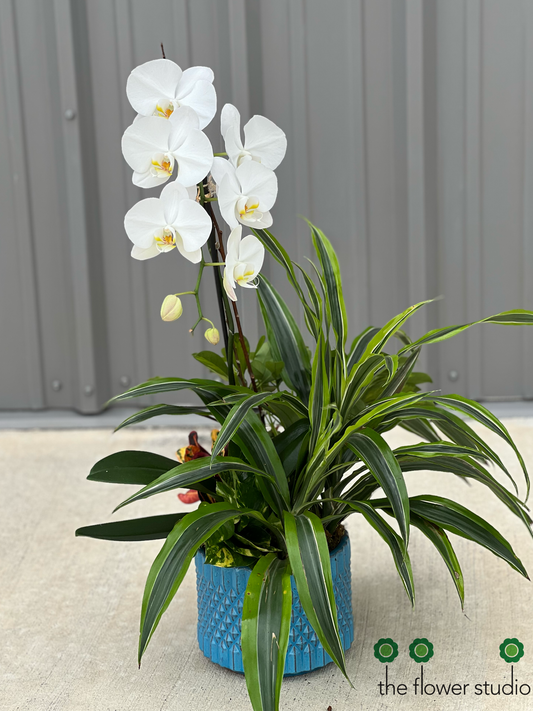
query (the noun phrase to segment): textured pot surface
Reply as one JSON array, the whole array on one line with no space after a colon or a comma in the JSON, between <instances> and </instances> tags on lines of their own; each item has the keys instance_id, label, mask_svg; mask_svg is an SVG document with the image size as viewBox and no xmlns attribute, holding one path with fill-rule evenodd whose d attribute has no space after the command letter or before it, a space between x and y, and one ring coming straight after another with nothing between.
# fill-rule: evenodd
<instances>
[{"instance_id":1,"label":"textured pot surface","mask_svg":"<svg viewBox=\"0 0 533 711\"><path fill-rule=\"evenodd\" d=\"M198 639L200 648L205 655L215 663L238 672L243 672L241 642L241 620L245 590L252 569L247 567L223 568L206 564L203 550L199 550L195 558L197 577L198 623ZM302 608L293 577L291 576L293 601L289 641L284 676L301 674L324 666L332 661L317 637ZM334 591L337 607L340 635L345 650L349 648L353 640L353 624L351 590L350 545L347 533L338 546L330 553Z\"/></svg>"}]
</instances>

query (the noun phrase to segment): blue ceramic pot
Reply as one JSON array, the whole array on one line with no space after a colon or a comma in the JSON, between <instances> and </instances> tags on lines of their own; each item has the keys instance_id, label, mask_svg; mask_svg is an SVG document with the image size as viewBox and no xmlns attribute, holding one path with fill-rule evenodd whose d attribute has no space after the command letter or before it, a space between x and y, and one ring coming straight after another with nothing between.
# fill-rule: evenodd
<instances>
[{"instance_id":1,"label":"blue ceramic pot","mask_svg":"<svg viewBox=\"0 0 533 711\"><path fill-rule=\"evenodd\" d=\"M201 548L195 556L197 579L198 624L197 630L200 649L213 662L237 672L243 672L241 641L241 620L244 596L251 570L247 567L224 568L206 564L204 552ZM302 608L294 580L291 575L293 601L289 642L284 675L288 676L301 674L324 666L332 661L317 637ZM330 554L334 591L337 607L340 635L345 651L350 647L354 636L351 591L350 542L346 533L341 542Z\"/></svg>"}]
</instances>

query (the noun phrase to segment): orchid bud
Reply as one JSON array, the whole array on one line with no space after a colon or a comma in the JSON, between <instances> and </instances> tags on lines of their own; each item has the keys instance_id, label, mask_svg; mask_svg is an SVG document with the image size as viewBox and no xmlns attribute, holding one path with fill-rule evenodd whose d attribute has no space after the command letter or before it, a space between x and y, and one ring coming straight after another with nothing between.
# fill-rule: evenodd
<instances>
[{"instance_id":1,"label":"orchid bud","mask_svg":"<svg viewBox=\"0 0 533 711\"><path fill-rule=\"evenodd\" d=\"M166 296L162 304L160 313L162 320L168 322L176 320L182 315L183 311L182 303L180 298L172 294Z\"/></svg>"},{"instance_id":2,"label":"orchid bud","mask_svg":"<svg viewBox=\"0 0 533 711\"><path fill-rule=\"evenodd\" d=\"M207 329L204 335L208 342L213 345L217 345L220 339L220 335L218 330L216 328L212 327L212 328Z\"/></svg>"}]
</instances>

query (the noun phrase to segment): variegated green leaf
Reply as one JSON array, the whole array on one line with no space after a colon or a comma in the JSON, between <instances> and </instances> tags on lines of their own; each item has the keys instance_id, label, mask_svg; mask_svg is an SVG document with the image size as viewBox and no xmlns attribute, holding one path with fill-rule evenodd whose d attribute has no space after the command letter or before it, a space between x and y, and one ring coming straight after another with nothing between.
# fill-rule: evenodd
<instances>
[{"instance_id":1,"label":"variegated green leaf","mask_svg":"<svg viewBox=\"0 0 533 711\"><path fill-rule=\"evenodd\" d=\"M250 576L245 593L242 617L242 649L244 670L247 687L254 711L278 711L280 691L282 682L290 628L292 597L289 560L279 560L272 552L258 560Z\"/></svg>"},{"instance_id":2,"label":"variegated green leaf","mask_svg":"<svg viewBox=\"0 0 533 711\"><path fill-rule=\"evenodd\" d=\"M339 633L336 605L333 590L330 560L326 537L320 519L310 512L300 516L285 511L284 517L286 541L290 564L295 580L301 603L310 623L327 652L346 677L344 652Z\"/></svg>"},{"instance_id":3,"label":"variegated green leaf","mask_svg":"<svg viewBox=\"0 0 533 711\"><path fill-rule=\"evenodd\" d=\"M263 275L261 275L258 291L259 302L269 337L269 342L275 354L277 360L283 361L285 366L284 373L284 378L290 388L295 390L302 401L307 402L309 394L311 365L308 351L298 327L292 315L281 297Z\"/></svg>"},{"instance_id":4,"label":"variegated green leaf","mask_svg":"<svg viewBox=\"0 0 533 711\"><path fill-rule=\"evenodd\" d=\"M376 512L373 506L373 502L353 501L347 501L348 506L363 515L367 521L389 546L398 572L407 594L413 606L415 602L415 593L411 565L407 549L403 541L387 522Z\"/></svg>"},{"instance_id":5,"label":"variegated green leaf","mask_svg":"<svg viewBox=\"0 0 533 711\"><path fill-rule=\"evenodd\" d=\"M161 618L177 591L197 550L209 537L215 531L226 522L242 514L245 510L237 510L223 502L199 508L179 521L168 536L160 552L156 558L149 572L145 587L142 604L139 645L139 663L148 644Z\"/></svg>"},{"instance_id":6,"label":"variegated green leaf","mask_svg":"<svg viewBox=\"0 0 533 711\"><path fill-rule=\"evenodd\" d=\"M326 290L326 303L331 322L337 338L337 350L344 355L344 351L348 330L346 309L344 301L341 274L337 256L329 240L320 229L309 223L311 230L313 242L316 251L323 271L324 282Z\"/></svg>"},{"instance_id":7,"label":"variegated green leaf","mask_svg":"<svg viewBox=\"0 0 533 711\"><path fill-rule=\"evenodd\" d=\"M214 419L207 410L200 407L174 405L158 404L143 409L130 416L120 423L115 429L116 432L125 427L138 424L152 418L165 415L180 416L193 414L210 419Z\"/></svg>"},{"instance_id":8,"label":"variegated green leaf","mask_svg":"<svg viewBox=\"0 0 533 711\"><path fill-rule=\"evenodd\" d=\"M399 464L386 441L378 433L369 428L361 432L353 432L348 441L348 446L361 458L380 485L390 502L399 526L402 537L407 548L409 537L409 500L403 474Z\"/></svg>"},{"instance_id":9,"label":"variegated green leaf","mask_svg":"<svg viewBox=\"0 0 533 711\"><path fill-rule=\"evenodd\" d=\"M445 531L435 523L428 521L418 515L413 515L410 522L416 527L432 542L444 561L450 573L460 599L462 610L464 607L464 580L461 568L458 559Z\"/></svg>"}]
</instances>

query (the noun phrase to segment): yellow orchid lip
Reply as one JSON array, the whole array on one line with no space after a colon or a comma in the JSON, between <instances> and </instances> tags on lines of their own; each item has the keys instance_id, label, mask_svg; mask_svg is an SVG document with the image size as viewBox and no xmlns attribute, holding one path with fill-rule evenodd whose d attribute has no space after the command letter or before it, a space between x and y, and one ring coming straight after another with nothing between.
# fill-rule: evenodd
<instances>
[{"instance_id":1,"label":"yellow orchid lip","mask_svg":"<svg viewBox=\"0 0 533 711\"><path fill-rule=\"evenodd\" d=\"M242 217L245 215L253 213L259 206L259 203L254 203L250 205L246 204L243 209L239 211L240 216Z\"/></svg>"},{"instance_id":2,"label":"yellow orchid lip","mask_svg":"<svg viewBox=\"0 0 533 711\"><path fill-rule=\"evenodd\" d=\"M169 157L165 156L160 160L152 159L152 170L157 174L161 173L171 176L173 170L171 161Z\"/></svg>"},{"instance_id":3,"label":"yellow orchid lip","mask_svg":"<svg viewBox=\"0 0 533 711\"><path fill-rule=\"evenodd\" d=\"M160 116L169 119L173 112L175 108L172 102L168 102L166 106L164 104L163 106L158 103L154 112L154 116Z\"/></svg>"}]
</instances>

